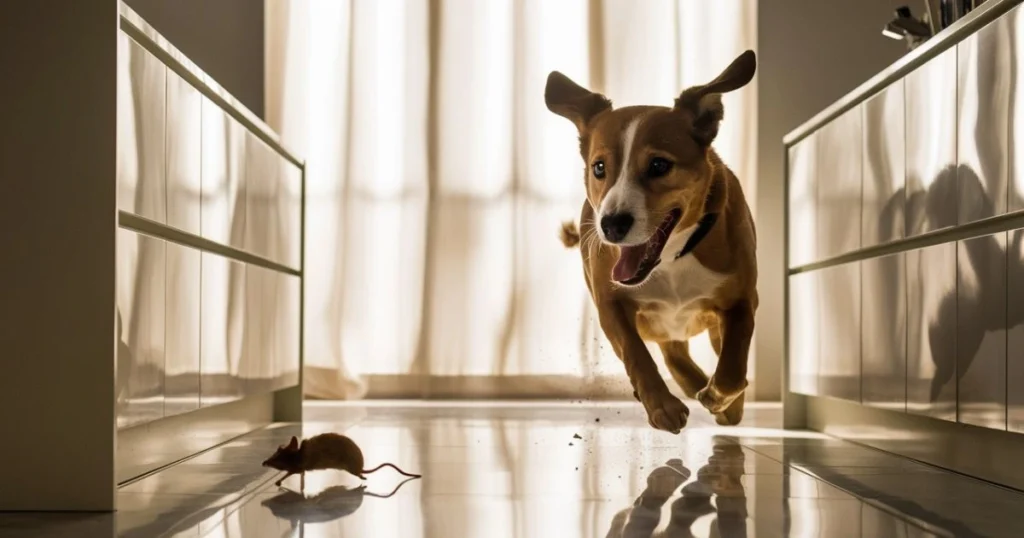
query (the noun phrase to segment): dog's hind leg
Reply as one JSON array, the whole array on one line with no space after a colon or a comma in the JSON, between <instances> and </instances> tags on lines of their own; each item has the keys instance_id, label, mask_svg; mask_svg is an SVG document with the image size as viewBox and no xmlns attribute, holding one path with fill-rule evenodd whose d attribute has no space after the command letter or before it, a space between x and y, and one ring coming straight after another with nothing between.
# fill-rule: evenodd
<instances>
[{"instance_id":1,"label":"dog's hind leg","mask_svg":"<svg viewBox=\"0 0 1024 538\"><path fill-rule=\"evenodd\" d=\"M720 357L722 353L722 332L720 323L712 324L708 329L708 336L716 356Z\"/></svg>"},{"instance_id":2,"label":"dog's hind leg","mask_svg":"<svg viewBox=\"0 0 1024 538\"><path fill-rule=\"evenodd\" d=\"M733 401L725 411L715 414L716 422L721 425L736 425L742 420L744 407L745 396L745 392ZM721 325L714 324L709 327L708 332L709 338L713 348L717 356L721 357L723 347L722 342L722 334Z\"/></svg>"},{"instance_id":3,"label":"dog's hind leg","mask_svg":"<svg viewBox=\"0 0 1024 538\"><path fill-rule=\"evenodd\" d=\"M696 398L701 388L708 386L708 376L690 357L690 351L688 342L673 341L662 343L662 353L665 357L665 364L687 398ZM722 413L714 413L716 422L724 426L730 426L738 424L743 417L743 405L744 395L740 395ZM708 331L708 335L717 355L721 357L722 353L722 330L713 325Z\"/></svg>"},{"instance_id":4,"label":"dog's hind leg","mask_svg":"<svg viewBox=\"0 0 1024 538\"><path fill-rule=\"evenodd\" d=\"M709 379L705 372L693 361L689 353L687 342L673 341L660 344L666 365L673 378L688 398L696 398L699 391L708 385ZM718 413L713 413L717 423L721 425L734 425L739 423L742 418L745 397L742 393L737 399L733 401L725 411ZM709 330L709 336L716 354L720 355L722 347L721 330L713 325Z\"/></svg>"},{"instance_id":5,"label":"dog's hind leg","mask_svg":"<svg viewBox=\"0 0 1024 538\"><path fill-rule=\"evenodd\" d=\"M698 365L691 358L688 348L688 341L671 341L660 344L666 365L671 375L687 397L696 399L696 394L708 384L708 377Z\"/></svg>"},{"instance_id":6,"label":"dog's hind leg","mask_svg":"<svg viewBox=\"0 0 1024 538\"><path fill-rule=\"evenodd\" d=\"M754 327L754 310L749 302L743 301L722 314L718 338L711 334L713 344L716 339L721 342L721 350L715 372L707 386L698 392L697 397L704 407L713 413L720 424L737 424L742 417L742 407L745 399L744 392L748 384L746 378L749 347Z\"/></svg>"},{"instance_id":7,"label":"dog's hind leg","mask_svg":"<svg viewBox=\"0 0 1024 538\"><path fill-rule=\"evenodd\" d=\"M745 390L741 395L730 404L725 410L720 413L714 413L715 417L715 421L724 426L733 426L739 423L743 418L743 401L747 399ZM715 350L715 355L722 358L722 326L716 323L708 327L708 339L711 340L711 345ZM708 384L706 375L704 384L699 387L702 388Z\"/></svg>"}]
</instances>

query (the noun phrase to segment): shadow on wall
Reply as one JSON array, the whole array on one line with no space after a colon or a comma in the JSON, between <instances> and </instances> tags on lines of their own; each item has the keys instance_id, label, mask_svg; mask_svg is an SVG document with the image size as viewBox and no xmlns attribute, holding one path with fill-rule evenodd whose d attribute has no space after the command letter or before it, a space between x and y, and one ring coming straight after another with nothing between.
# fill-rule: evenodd
<instances>
[{"instance_id":1,"label":"shadow on wall","mask_svg":"<svg viewBox=\"0 0 1024 538\"><path fill-rule=\"evenodd\" d=\"M941 254L942 263L956 261L955 278L924 263L906 265L906 281L901 280L903 264L894 256L878 260L882 287L875 292L893 296L901 290L896 283L903 282L908 286L906 379L907 401L933 405L942 400L949 409L965 401L988 408L993 426L998 426L1007 400L1006 361L1006 341L986 343L986 334L1007 331L1024 323L1024 306L1011 301L1014 278L1024 277L1024 231L1009 231L958 242L955 258ZM978 56L1001 55L1001 61L977 61L976 85L977 117L974 121L973 148L977 153L976 165L960 163L943 168L929 184L914 176L906 177L905 185L890 196L881 211L875 234L882 239L899 238L904 224L906 237L976 221L1024 207L1024 193L1018 192L1010 178L1006 148L1014 148L1014 130L1005 122L1014 116L1014 91L1001 84L992 82L1003 76L1016 81L1016 58L1013 54L987 49L1000 44L998 40L979 40ZM876 140L865 147L874 178L884 182L891 168L884 142L887 130L881 129ZM878 326L891 326L899 323L897 309L870 313L886 317ZM867 108L872 124L883 125L882 108ZM928 185L922 190L908 191L906 185ZM926 341L931 352L916 349ZM994 73L1009 64L1008 73ZM923 249L938 252L943 245ZM890 371L891 376L900 377L904 372ZM956 417L956 411L947 411L947 416Z\"/></svg>"},{"instance_id":2,"label":"shadow on wall","mask_svg":"<svg viewBox=\"0 0 1024 538\"><path fill-rule=\"evenodd\" d=\"M1006 249L994 234L961 242L958 260L961 275L968 269L977 276L975 289L958 294L956 285L938 300L939 307L932 312L927 330L935 376L930 380L929 401L936 402L955 376L958 382L968 371L979 350L986 332L1006 330L1024 322L1024 309L1006 309L994 306L1006 304L1006 274L1024 274L1024 265L1021 236L1014 233L1015 239ZM967 165L946 167L926 191L911 194L905 201L909 235L956 225L956 213L948 210L955 205L957 193L971 192L970 197L979 203L973 207L986 214L992 214L993 205L977 173ZM919 282L927 281L929 268L921 263L916 274L907 276ZM919 293L916 305L908 305L908 311L926 312L925 295ZM892 274L883 281L894 282L899 281L898 265L893 264L888 267ZM883 213L890 215L898 211L895 204L888 204ZM893 199L902 199L904 193L902 188ZM958 355L965 362L957 368ZM912 332L916 325L911 323L908 329ZM914 339L916 335L910 334L907 338ZM1007 267L1000 267L1004 259Z\"/></svg>"}]
</instances>

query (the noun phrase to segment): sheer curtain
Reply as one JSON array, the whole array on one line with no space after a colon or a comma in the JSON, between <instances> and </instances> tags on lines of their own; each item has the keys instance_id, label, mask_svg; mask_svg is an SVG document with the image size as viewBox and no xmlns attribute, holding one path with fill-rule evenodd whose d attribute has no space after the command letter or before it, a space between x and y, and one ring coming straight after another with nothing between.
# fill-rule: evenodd
<instances>
[{"instance_id":1,"label":"sheer curtain","mask_svg":"<svg viewBox=\"0 0 1024 538\"><path fill-rule=\"evenodd\" d=\"M611 98L617 104L670 104L684 86L705 82L756 41L756 1L748 0L706 2L663 0L267 0L267 121L307 160L306 392L310 397L618 397L631 394L621 366L602 336L583 280L579 252L564 250L556 237L560 221L578 217L584 197L577 134L570 123L547 112L542 99L547 72L556 69ZM755 200L756 91L752 88L726 96L726 122L715 146L745 184L748 200ZM698 360L709 368L715 360L705 339L695 347Z\"/></svg>"}]
</instances>

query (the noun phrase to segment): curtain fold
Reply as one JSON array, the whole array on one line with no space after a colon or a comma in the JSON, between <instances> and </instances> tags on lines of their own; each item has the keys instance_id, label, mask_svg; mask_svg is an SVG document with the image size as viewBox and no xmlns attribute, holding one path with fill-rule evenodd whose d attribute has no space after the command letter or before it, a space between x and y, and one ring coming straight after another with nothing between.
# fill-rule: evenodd
<instances>
[{"instance_id":1,"label":"curtain fold","mask_svg":"<svg viewBox=\"0 0 1024 538\"><path fill-rule=\"evenodd\" d=\"M403 397L632 397L620 363L604 340L586 290L578 251L565 251L556 236L561 221L577 218L585 198L576 129L544 107L543 90L547 73L557 69L582 84L607 93L616 104L670 104L684 86L709 80L741 51L755 46L756 2L739 0L717 2L598 0L267 0L267 112L269 124L307 160L306 341L306 393L317 398ZM716 146L744 183L749 201L754 199L756 91L752 88L726 96L726 120ZM697 360L709 368L715 359L707 344L696 346Z\"/></svg>"}]
</instances>

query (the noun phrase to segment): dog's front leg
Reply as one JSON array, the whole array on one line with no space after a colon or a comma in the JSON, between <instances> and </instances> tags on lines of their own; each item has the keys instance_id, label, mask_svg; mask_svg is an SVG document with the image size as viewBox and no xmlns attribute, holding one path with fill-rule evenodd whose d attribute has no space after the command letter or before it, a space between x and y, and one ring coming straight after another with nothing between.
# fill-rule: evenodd
<instances>
[{"instance_id":1,"label":"dog's front leg","mask_svg":"<svg viewBox=\"0 0 1024 538\"><path fill-rule=\"evenodd\" d=\"M697 398L706 409L715 414L725 412L733 402L742 395L748 384L746 379L749 347L754 328L754 311L749 301L742 301L722 314L722 349L715 372L704 389L698 392Z\"/></svg>"},{"instance_id":2,"label":"dog's front leg","mask_svg":"<svg viewBox=\"0 0 1024 538\"><path fill-rule=\"evenodd\" d=\"M689 410L680 400L671 394L646 346L638 334L635 325L635 312L628 311L618 301L603 301L598 303L598 311L602 329L617 355L622 361L638 400L644 405L650 423L654 428L678 434L687 423Z\"/></svg>"}]
</instances>

